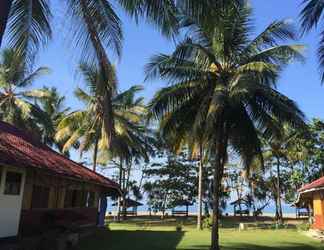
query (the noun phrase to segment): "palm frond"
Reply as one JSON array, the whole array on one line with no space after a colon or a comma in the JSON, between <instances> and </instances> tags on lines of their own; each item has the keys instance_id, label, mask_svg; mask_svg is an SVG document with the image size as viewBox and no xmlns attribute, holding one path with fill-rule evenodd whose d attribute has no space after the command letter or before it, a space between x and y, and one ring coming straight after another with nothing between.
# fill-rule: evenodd
<instances>
[{"instance_id":1,"label":"palm frond","mask_svg":"<svg viewBox=\"0 0 324 250\"><path fill-rule=\"evenodd\" d=\"M9 46L13 48L27 60L27 63L32 63L33 59L35 55L41 47L45 46L51 38L52 32L50 22L52 15L49 5L48 1L44 0L32 0L28 1L22 0L14 0L12 5L9 19L8 32L7 31Z\"/></svg>"},{"instance_id":2,"label":"palm frond","mask_svg":"<svg viewBox=\"0 0 324 250\"><path fill-rule=\"evenodd\" d=\"M303 32L306 32L317 26L322 16L324 8L324 2L321 0L303 0L302 4L305 5L302 11L301 12L300 16L302 23Z\"/></svg>"},{"instance_id":3,"label":"palm frond","mask_svg":"<svg viewBox=\"0 0 324 250\"><path fill-rule=\"evenodd\" d=\"M90 31L87 22L91 21L95 30L96 34L105 49L112 49L119 57L121 54L123 35L121 25L121 21L117 15L113 6L107 0L73 0L71 1L67 1L67 16L70 17L71 25L70 27L72 31L71 33L74 43L74 47L81 48L78 51L83 61L89 63L97 62L98 58L93 44L90 37L92 31ZM91 19L89 21L85 18ZM87 13L84 12L86 9Z\"/></svg>"},{"instance_id":4,"label":"palm frond","mask_svg":"<svg viewBox=\"0 0 324 250\"><path fill-rule=\"evenodd\" d=\"M118 1L128 14L132 17L138 22L139 17L143 17L145 19L149 22L155 25L162 33L168 37L174 36L174 35L178 34L178 21L177 17L178 13L178 10L175 4L175 1L167 0L157 0L153 1L149 0L118 0Z\"/></svg>"}]
</instances>

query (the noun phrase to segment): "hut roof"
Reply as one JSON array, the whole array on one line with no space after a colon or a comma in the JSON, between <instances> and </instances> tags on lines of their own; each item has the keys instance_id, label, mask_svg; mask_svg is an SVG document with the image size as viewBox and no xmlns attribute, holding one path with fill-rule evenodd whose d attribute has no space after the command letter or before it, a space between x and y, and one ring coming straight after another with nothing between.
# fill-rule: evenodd
<instances>
[{"instance_id":1,"label":"hut roof","mask_svg":"<svg viewBox=\"0 0 324 250\"><path fill-rule=\"evenodd\" d=\"M127 208L132 207L136 207L143 206L143 204L139 202L129 198L127 198L126 201L126 206ZM117 206L118 204L118 202L114 203L113 202L112 206Z\"/></svg>"},{"instance_id":2,"label":"hut roof","mask_svg":"<svg viewBox=\"0 0 324 250\"><path fill-rule=\"evenodd\" d=\"M245 199L241 198L239 199L238 199L230 203L230 205L246 204L250 203Z\"/></svg>"},{"instance_id":3,"label":"hut roof","mask_svg":"<svg viewBox=\"0 0 324 250\"><path fill-rule=\"evenodd\" d=\"M320 178L310 183L305 185L301 188L297 191L299 192L301 192L312 191L313 189L315 190L319 188L324 188L324 177Z\"/></svg>"}]
</instances>

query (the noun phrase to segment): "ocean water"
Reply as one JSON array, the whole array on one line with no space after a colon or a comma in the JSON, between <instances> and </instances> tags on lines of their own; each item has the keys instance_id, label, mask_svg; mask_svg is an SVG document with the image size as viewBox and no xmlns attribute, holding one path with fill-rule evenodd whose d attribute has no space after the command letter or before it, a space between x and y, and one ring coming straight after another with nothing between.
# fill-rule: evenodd
<instances>
[{"instance_id":1,"label":"ocean water","mask_svg":"<svg viewBox=\"0 0 324 250\"><path fill-rule=\"evenodd\" d=\"M289 215L295 214L296 210L296 208L291 205L286 203L282 203L283 213ZM275 214L275 206L273 203L268 205L263 211L264 214ZM117 210L117 207L111 205L113 202L109 200L108 203L107 212L113 212ZM138 212L147 212L149 211L149 207L147 205L143 205L143 206L138 207ZM197 211L197 206L195 203L194 205L189 207L189 213L196 213ZM225 213L227 213L231 214L235 211L233 211L233 206L228 205L225 211ZM183 210L183 211L187 208L183 207L177 207L176 210ZM144 203L146 202L141 202Z\"/></svg>"}]
</instances>

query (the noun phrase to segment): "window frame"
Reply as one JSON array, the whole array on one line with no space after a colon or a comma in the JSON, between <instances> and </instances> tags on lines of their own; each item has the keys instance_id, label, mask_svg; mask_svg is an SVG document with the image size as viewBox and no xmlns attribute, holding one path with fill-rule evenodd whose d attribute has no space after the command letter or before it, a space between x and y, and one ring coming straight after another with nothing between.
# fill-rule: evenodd
<instances>
[{"instance_id":1,"label":"window frame","mask_svg":"<svg viewBox=\"0 0 324 250\"><path fill-rule=\"evenodd\" d=\"M22 193L23 180L24 176L22 172L15 171L13 170L8 170L8 168L5 172L4 177L4 185L3 195L8 196L20 196ZM16 181L12 182L16 184L18 183L19 186L16 192L12 192L12 190L7 190L8 189L7 184L8 179L8 175L9 175L12 174L17 175L14 177L19 177L16 179L20 180L18 182ZM12 187L10 188L12 189Z\"/></svg>"}]
</instances>

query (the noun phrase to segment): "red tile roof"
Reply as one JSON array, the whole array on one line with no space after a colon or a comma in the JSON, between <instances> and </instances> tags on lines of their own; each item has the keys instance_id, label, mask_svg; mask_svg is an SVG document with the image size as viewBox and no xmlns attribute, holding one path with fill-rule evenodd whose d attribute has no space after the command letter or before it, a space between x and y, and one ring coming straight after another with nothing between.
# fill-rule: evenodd
<instances>
[{"instance_id":1,"label":"red tile roof","mask_svg":"<svg viewBox=\"0 0 324 250\"><path fill-rule=\"evenodd\" d=\"M319 188L324 188L324 177L321 177L323 178L318 179L313 182L309 184L304 185L301 189L297 190L300 192L308 191L309 190Z\"/></svg>"},{"instance_id":2,"label":"red tile roof","mask_svg":"<svg viewBox=\"0 0 324 250\"><path fill-rule=\"evenodd\" d=\"M71 178L75 178L79 180L96 184L113 189L116 191L120 190L118 184L103 176L94 172L80 164L77 163L67 158L53 150L49 147L41 143L37 140L33 138L25 132L9 124L0 121L0 165L5 165L19 167L29 167L39 169L46 170L58 175Z\"/></svg>"}]
</instances>

